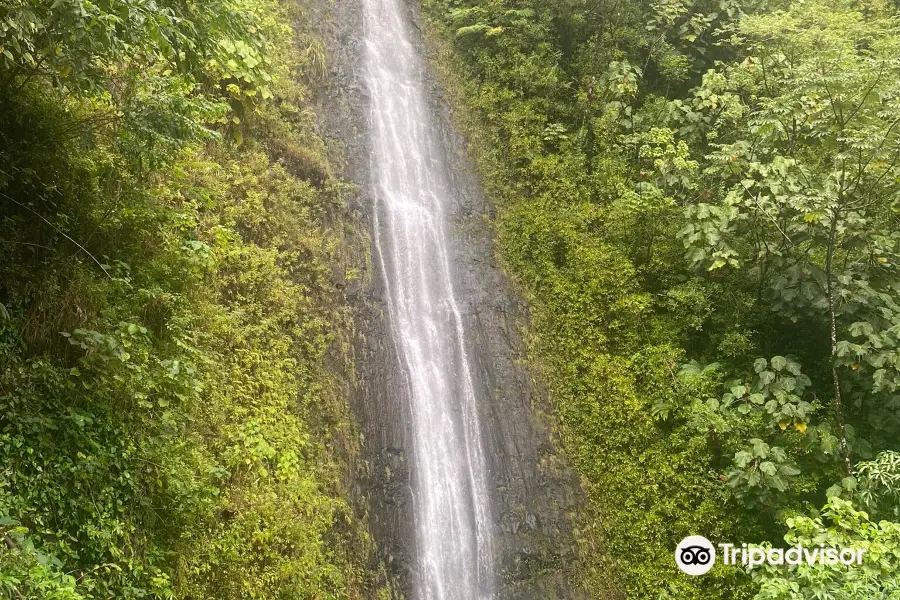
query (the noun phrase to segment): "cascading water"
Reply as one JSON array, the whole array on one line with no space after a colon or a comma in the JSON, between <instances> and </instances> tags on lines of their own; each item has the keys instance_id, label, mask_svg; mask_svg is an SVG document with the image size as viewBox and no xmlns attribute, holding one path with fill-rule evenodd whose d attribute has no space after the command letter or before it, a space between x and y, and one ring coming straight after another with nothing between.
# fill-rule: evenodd
<instances>
[{"instance_id":1,"label":"cascading water","mask_svg":"<svg viewBox=\"0 0 900 600\"><path fill-rule=\"evenodd\" d=\"M494 598L494 571L486 464L480 436L474 381L467 356L461 314L452 286L445 213L450 196L443 152L432 134L432 117L425 101L423 67L411 39L400 0L363 0L367 67L365 77L370 96L370 114L375 245L386 287L390 322L406 380L411 408L414 454L413 502L416 534L415 588L419 600L473 600Z\"/></svg>"}]
</instances>

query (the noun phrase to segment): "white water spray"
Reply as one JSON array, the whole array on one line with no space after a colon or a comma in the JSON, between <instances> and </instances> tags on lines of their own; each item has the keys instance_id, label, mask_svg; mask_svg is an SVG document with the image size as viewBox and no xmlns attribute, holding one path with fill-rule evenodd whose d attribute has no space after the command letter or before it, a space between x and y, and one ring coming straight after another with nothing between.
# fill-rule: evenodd
<instances>
[{"instance_id":1,"label":"white water spray","mask_svg":"<svg viewBox=\"0 0 900 600\"><path fill-rule=\"evenodd\" d=\"M472 372L467 358L462 318L451 280L445 213L450 197L442 150L432 134L432 120L423 93L424 81L422 64L411 41L400 0L363 0L365 13L366 77L370 101L375 247L386 285L390 322L407 383L414 440L414 514L417 536L415 589L419 600L486 600L494 598L494 570L486 463L481 441Z\"/></svg>"}]
</instances>

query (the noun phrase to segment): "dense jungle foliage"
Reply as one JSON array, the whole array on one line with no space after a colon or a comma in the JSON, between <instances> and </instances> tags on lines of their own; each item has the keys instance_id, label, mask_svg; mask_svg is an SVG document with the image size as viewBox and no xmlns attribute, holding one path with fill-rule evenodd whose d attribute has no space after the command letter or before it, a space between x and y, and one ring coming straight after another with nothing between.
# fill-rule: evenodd
<instances>
[{"instance_id":1,"label":"dense jungle foliage","mask_svg":"<svg viewBox=\"0 0 900 600\"><path fill-rule=\"evenodd\" d=\"M588 509L576 518L579 562L574 568L579 587L593 598L688 599L718 598L871 600L900 597L900 97L900 22L897 5L889 0L424 0L432 48L497 213L498 254L531 304L530 354L537 373L549 386L565 448L582 480ZM756 568L752 573L719 564L705 577L690 578L677 571L671 554L679 540L690 534L703 534L714 542L852 544L870 553L863 567Z\"/></svg>"},{"instance_id":2,"label":"dense jungle foliage","mask_svg":"<svg viewBox=\"0 0 900 600\"><path fill-rule=\"evenodd\" d=\"M308 96L324 72L322 47L299 8L272 0L147 1L3 0L0 4L0 546L0 597L16 600L326 598L380 597L363 515L349 501L343 484L351 475L358 443L342 393L352 371L345 350L351 324L339 283L352 276L355 227L342 208L348 186L335 178Z\"/></svg>"}]
</instances>

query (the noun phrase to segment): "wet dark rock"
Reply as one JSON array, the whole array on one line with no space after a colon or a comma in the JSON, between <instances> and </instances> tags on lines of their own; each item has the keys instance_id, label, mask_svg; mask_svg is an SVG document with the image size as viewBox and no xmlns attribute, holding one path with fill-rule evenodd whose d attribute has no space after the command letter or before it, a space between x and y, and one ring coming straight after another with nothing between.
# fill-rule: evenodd
<instances>
[{"instance_id":1,"label":"wet dark rock","mask_svg":"<svg viewBox=\"0 0 900 600\"><path fill-rule=\"evenodd\" d=\"M465 143L451 125L452 108L434 79L429 77L428 92L445 152L447 172L455 192L451 212L456 291L460 299L477 386L492 492L501 599L538 600L575 597L566 582L575 556L567 514L576 510L580 503L579 484L555 449L551 428L543 416L550 411L545 395L533 385L523 364L524 346L518 332L527 315L524 303L514 295L508 279L496 268L489 220L495 216L464 153ZM416 549L410 486L413 474L409 405L400 393L405 384L387 322L383 283L378 272L368 272L368 279L344 282L347 296L354 304L357 336L353 346L357 380L353 408L364 434L365 471L354 484L359 501L368 503L372 532L393 585L408 595ZM372 201L368 188L370 152L367 143L366 104L369 96L362 83L361 0L311 0L310 11L325 38L330 71L328 87L319 95L317 113L324 116L323 137L345 157L342 176L358 185L357 195L348 199L347 209L367 222ZM425 27L413 6L409 16L419 34ZM359 261L371 265L371 255Z\"/></svg>"}]
</instances>

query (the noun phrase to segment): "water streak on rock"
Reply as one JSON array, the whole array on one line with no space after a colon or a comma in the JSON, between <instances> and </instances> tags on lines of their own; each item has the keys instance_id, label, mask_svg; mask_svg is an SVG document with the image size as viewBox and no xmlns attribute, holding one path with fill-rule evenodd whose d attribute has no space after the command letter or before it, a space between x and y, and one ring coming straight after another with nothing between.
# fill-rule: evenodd
<instances>
[{"instance_id":1,"label":"water streak on rock","mask_svg":"<svg viewBox=\"0 0 900 600\"><path fill-rule=\"evenodd\" d=\"M491 516L485 455L480 432L475 390L458 300L454 295L446 216L450 195L444 161L438 140L432 135L434 119L425 100L423 66L412 43L401 0L364 0L366 63L365 78L370 97L370 120L376 257L386 284L390 324L408 388L396 392L409 398L414 448L413 506L416 532L416 569L414 585L419 600L470 600L494 598L494 561L491 537Z\"/></svg>"}]
</instances>

